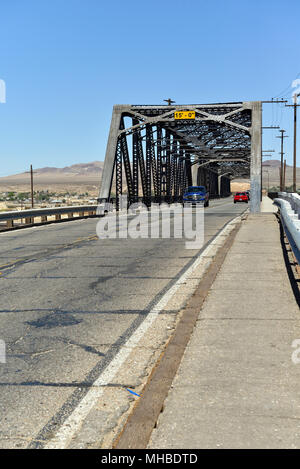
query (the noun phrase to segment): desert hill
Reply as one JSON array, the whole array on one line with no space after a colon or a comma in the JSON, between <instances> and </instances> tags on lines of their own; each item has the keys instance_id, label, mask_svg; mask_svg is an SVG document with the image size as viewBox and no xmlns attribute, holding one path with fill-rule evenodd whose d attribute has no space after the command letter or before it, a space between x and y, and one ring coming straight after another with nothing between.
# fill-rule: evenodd
<instances>
[{"instance_id":1,"label":"desert hill","mask_svg":"<svg viewBox=\"0 0 300 469\"><path fill-rule=\"evenodd\" d=\"M34 178L37 182L46 181L50 179L55 181L58 179L66 179L66 183L69 178L76 179L81 179L92 178L99 182L102 174L103 168L104 163L100 161L93 161L95 162L76 164L72 165L61 168L53 167L46 167L42 168L34 169ZM28 172L25 172L17 174L0 178L0 185L7 183L13 183L14 180L16 183L21 183L21 181L27 181L29 176Z\"/></svg>"},{"instance_id":2,"label":"desert hill","mask_svg":"<svg viewBox=\"0 0 300 469\"><path fill-rule=\"evenodd\" d=\"M66 191L78 192L87 192L92 196L98 195L102 174L104 162L99 161L77 164L60 168L54 167L33 168L34 191L50 190L51 192L62 193ZM29 171L17 174L0 178L0 192L9 191L15 191L20 192L30 190L30 176Z\"/></svg>"}]
</instances>

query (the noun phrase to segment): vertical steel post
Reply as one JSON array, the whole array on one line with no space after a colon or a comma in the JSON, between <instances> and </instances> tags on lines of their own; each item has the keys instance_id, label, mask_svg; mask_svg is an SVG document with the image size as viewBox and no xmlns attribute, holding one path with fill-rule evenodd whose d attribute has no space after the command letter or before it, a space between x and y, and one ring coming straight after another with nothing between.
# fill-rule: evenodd
<instances>
[{"instance_id":1,"label":"vertical steel post","mask_svg":"<svg viewBox=\"0 0 300 469\"><path fill-rule=\"evenodd\" d=\"M116 157L116 210L119 211L120 205L120 197L122 194L122 156L121 143L120 138L117 144Z\"/></svg>"},{"instance_id":2,"label":"vertical steel post","mask_svg":"<svg viewBox=\"0 0 300 469\"><path fill-rule=\"evenodd\" d=\"M190 186L194 185L193 184L192 176L191 163L191 158L189 154L187 154L185 160L185 169L187 181L187 185Z\"/></svg>"},{"instance_id":3,"label":"vertical steel post","mask_svg":"<svg viewBox=\"0 0 300 469\"><path fill-rule=\"evenodd\" d=\"M157 128L157 180L158 194L159 202L161 201L162 185L162 177L161 158L161 150L162 130L160 125L158 123Z\"/></svg>"},{"instance_id":4,"label":"vertical steel post","mask_svg":"<svg viewBox=\"0 0 300 469\"><path fill-rule=\"evenodd\" d=\"M144 156L141 133L139 131L138 136L138 154L140 170L141 180L142 184L143 196L144 201L147 196L147 189L146 174Z\"/></svg>"},{"instance_id":5,"label":"vertical steel post","mask_svg":"<svg viewBox=\"0 0 300 469\"><path fill-rule=\"evenodd\" d=\"M138 201L139 189L138 166L139 168L138 162L139 164L138 151L138 133L139 132L135 131L132 136L132 160L133 182L133 202L135 203ZM132 125L137 125L139 120L133 119Z\"/></svg>"},{"instance_id":6,"label":"vertical steel post","mask_svg":"<svg viewBox=\"0 0 300 469\"><path fill-rule=\"evenodd\" d=\"M166 180L166 190L167 202L169 202L171 193L170 190L170 168L171 170L170 163L171 143L171 135L169 130L167 128L166 133Z\"/></svg>"},{"instance_id":7,"label":"vertical steel post","mask_svg":"<svg viewBox=\"0 0 300 469\"><path fill-rule=\"evenodd\" d=\"M128 199L129 206L132 203L133 199L133 183L132 178L130 161L127 142L126 134L122 133L120 137L122 153L123 157L124 166L127 185ZM121 121L121 126L120 124L121 131L125 129L124 119L122 116Z\"/></svg>"},{"instance_id":8,"label":"vertical steel post","mask_svg":"<svg viewBox=\"0 0 300 469\"><path fill-rule=\"evenodd\" d=\"M112 183L115 163L116 157L116 152L118 141L118 135L120 128L120 124L122 112L122 106L114 106L113 110L111 123L104 164L99 195L99 203L108 201L110 194Z\"/></svg>"},{"instance_id":9,"label":"vertical steel post","mask_svg":"<svg viewBox=\"0 0 300 469\"><path fill-rule=\"evenodd\" d=\"M167 193L167 159L166 154L167 142L166 144L167 137L167 133L168 132L164 131L163 145L161 157L161 193L163 197L165 197Z\"/></svg>"},{"instance_id":10,"label":"vertical steel post","mask_svg":"<svg viewBox=\"0 0 300 469\"><path fill-rule=\"evenodd\" d=\"M251 103L252 113L251 140L251 154L250 175L251 187L250 210L253 213L260 213L261 195L261 172L262 150L262 104L259 100Z\"/></svg>"},{"instance_id":11,"label":"vertical steel post","mask_svg":"<svg viewBox=\"0 0 300 469\"><path fill-rule=\"evenodd\" d=\"M152 177L154 192L156 200L157 202L158 192L158 187L157 172L157 168L155 154L155 145L153 137L153 132L151 128L150 137L150 141L151 159Z\"/></svg>"},{"instance_id":12,"label":"vertical steel post","mask_svg":"<svg viewBox=\"0 0 300 469\"><path fill-rule=\"evenodd\" d=\"M149 207L151 204L151 178L152 160L151 139L151 132L152 130L151 125L147 125L146 128L146 187L147 191L146 200L146 205Z\"/></svg>"}]
</instances>

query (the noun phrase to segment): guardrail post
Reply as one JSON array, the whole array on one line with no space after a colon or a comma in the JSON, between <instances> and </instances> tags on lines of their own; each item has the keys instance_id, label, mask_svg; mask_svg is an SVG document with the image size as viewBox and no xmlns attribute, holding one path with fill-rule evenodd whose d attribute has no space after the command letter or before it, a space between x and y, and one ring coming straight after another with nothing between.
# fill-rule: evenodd
<instances>
[{"instance_id":1,"label":"guardrail post","mask_svg":"<svg viewBox=\"0 0 300 469\"><path fill-rule=\"evenodd\" d=\"M55 216L55 220L61 220L61 214L56 214Z\"/></svg>"},{"instance_id":2,"label":"guardrail post","mask_svg":"<svg viewBox=\"0 0 300 469\"><path fill-rule=\"evenodd\" d=\"M13 220L7 220L7 221L6 225L7 223L7 228L13 228L14 224Z\"/></svg>"},{"instance_id":3,"label":"guardrail post","mask_svg":"<svg viewBox=\"0 0 300 469\"><path fill-rule=\"evenodd\" d=\"M69 219L74 218L74 214L72 213L68 213L68 217Z\"/></svg>"},{"instance_id":4,"label":"guardrail post","mask_svg":"<svg viewBox=\"0 0 300 469\"><path fill-rule=\"evenodd\" d=\"M45 215L41 216L41 222L47 222L47 217L48 216Z\"/></svg>"},{"instance_id":5,"label":"guardrail post","mask_svg":"<svg viewBox=\"0 0 300 469\"><path fill-rule=\"evenodd\" d=\"M296 201L298 200L295 200L295 211L297 214L298 215L298 219L300 219L300 200Z\"/></svg>"}]
</instances>

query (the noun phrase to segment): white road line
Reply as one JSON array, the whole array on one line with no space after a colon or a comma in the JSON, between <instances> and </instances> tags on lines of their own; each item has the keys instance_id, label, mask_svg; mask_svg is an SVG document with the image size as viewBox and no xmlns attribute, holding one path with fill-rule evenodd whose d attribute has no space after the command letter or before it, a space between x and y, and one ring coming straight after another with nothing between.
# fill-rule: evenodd
<instances>
[{"instance_id":1,"label":"white road line","mask_svg":"<svg viewBox=\"0 0 300 469\"><path fill-rule=\"evenodd\" d=\"M238 216L227 224L219 234L199 256L194 262L181 276L171 288L167 291L156 305L152 309L145 319L128 340L107 367L93 384L91 388L71 414L62 425L56 434L44 447L46 449L63 449L67 447L73 437L79 430L84 420L95 405L103 393L105 389L104 387L112 381L127 358L139 342L160 313L181 285L185 283L187 279L198 266L201 262L203 258L208 257L209 253L213 246L219 242L219 238L223 236L226 231L228 231L230 226L236 223L240 216Z\"/></svg>"}]
</instances>

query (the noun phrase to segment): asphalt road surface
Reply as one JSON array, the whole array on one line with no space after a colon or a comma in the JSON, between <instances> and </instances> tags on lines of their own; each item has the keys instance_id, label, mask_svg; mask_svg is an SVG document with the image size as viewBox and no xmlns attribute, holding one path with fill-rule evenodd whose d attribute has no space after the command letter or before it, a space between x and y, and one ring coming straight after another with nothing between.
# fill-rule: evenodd
<instances>
[{"instance_id":1,"label":"asphalt road surface","mask_svg":"<svg viewBox=\"0 0 300 469\"><path fill-rule=\"evenodd\" d=\"M97 219L81 220L0 233L0 339L6 343L6 363L0 363L0 417L1 421L0 438L0 448L42 448L72 412L93 383L144 319L151 308L193 261L200 251L185 249L185 239L112 239L100 240L95 237ZM245 204L234 204L230 198L210 202L210 207L205 209L205 243L209 242L229 221L249 207Z\"/></svg>"}]
</instances>

